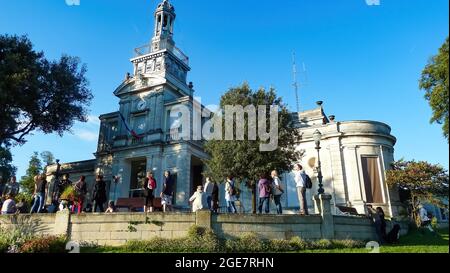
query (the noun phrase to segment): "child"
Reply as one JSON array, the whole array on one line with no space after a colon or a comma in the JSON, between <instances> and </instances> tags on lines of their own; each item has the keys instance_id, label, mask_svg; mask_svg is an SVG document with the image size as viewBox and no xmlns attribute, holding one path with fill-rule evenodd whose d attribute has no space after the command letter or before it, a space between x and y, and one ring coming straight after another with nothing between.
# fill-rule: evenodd
<instances>
[{"instance_id":1,"label":"child","mask_svg":"<svg viewBox=\"0 0 450 273\"><path fill-rule=\"evenodd\" d=\"M1 210L1 214L5 215L8 214L13 214L17 211L15 202L12 197L11 195L7 195L6 198L6 199L3 204Z\"/></svg>"},{"instance_id":2,"label":"child","mask_svg":"<svg viewBox=\"0 0 450 273\"><path fill-rule=\"evenodd\" d=\"M192 201L192 211L195 212L199 210L206 209L208 208L207 200L207 196L206 193L203 192L203 187L198 185L197 190L189 200L191 203Z\"/></svg>"},{"instance_id":3,"label":"child","mask_svg":"<svg viewBox=\"0 0 450 273\"><path fill-rule=\"evenodd\" d=\"M116 212L116 210L115 206L114 201L110 201L108 205L108 207L106 211L105 212L105 213L109 214L107 213L112 213Z\"/></svg>"}]
</instances>

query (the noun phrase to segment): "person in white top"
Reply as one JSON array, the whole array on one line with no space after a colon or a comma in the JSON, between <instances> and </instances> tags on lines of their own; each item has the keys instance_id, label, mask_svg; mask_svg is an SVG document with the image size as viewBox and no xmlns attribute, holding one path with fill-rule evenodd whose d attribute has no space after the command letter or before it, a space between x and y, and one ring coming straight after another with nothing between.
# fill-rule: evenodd
<instances>
[{"instance_id":1,"label":"person in white top","mask_svg":"<svg viewBox=\"0 0 450 273\"><path fill-rule=\"evenodd\" d=\"M282 214L282 208L281 201L281 197L284 192L281 182L278 176L278 174L276 170L274 170L271 172L271 176L273 180L273 187L272 185L273 192L273 196L277 211L277 214Z\"/></svg>"},{"instance_id":2,"label":"person in white top","mask_svg":"<svg viewBox=\"0 0 450 273\"><path fill-rule=\"evenodd\" d=\"M7 198L4 202L1 209L1 214L5 214L3 215L10 214L15 214L17 211L15 202L10 194L5 197Z\"/></svg>"},{"instance_id":3,"label":"person in white top","mask_svg":"<svg viewBox=\"0 0 450 273\"><path fill-rule=\"evenodd\" d=\"M303 167L299 164L295 164L293 172L294 174L294 178L296 185L299 202L300 208L300 214L303 215L309 215L308 210L306 195L306 173L303 169Z\"/></svg>"},{"instance_id":4,"label":"person in white top","mask_svg":"<svg viewBox=\"0 0 450 273\"><path fill-rule=\"evenodd\" d=\"M237 210L235 205L235 201L237 201L237 198L235 194L235 189L234 182L230 176L228 176L225 185L225 199L227 203L227 208L229 213L237 213Z\"/></svg>"},{"instance_id":5,"label":"person in white top","mask_svg":"<svg viewBox=\"0 0 450 273\"><path fill-rule=\"evenodd\" d=\"M431 226L431 220L429 216L428 218L428 211L422 206L424 205L420 205L419 208L419 213L421 222L421 226L424 227L428 228L431 232L435 232L434 231Z\"/></svg>"},{"instance_id":6,"label":"person in white top","mask_svg":"<svg viewBox=\"0 0 450 273\"><path fill-rule=\"evenodd\" d=\"M208 209L212 210L212 195L214 187L214 185L211 180L210 177L206 177L206 182L204 186L204 191L207 197L207 199Z\"/></svg>"},{"instance_id":7,"label":"person in white top","mask_svg":"<svg viewBox=\"0 0 450 273\"><path fill-rule=\"evenodd\" d=\"M199 210L201 210L208 207L207 200L207 196L205 192L203 192L203 188L202 186L198 186L196 191L189 200L191 203L192 201L192 211L195 212Z\"/></svg>"}]
</instances>

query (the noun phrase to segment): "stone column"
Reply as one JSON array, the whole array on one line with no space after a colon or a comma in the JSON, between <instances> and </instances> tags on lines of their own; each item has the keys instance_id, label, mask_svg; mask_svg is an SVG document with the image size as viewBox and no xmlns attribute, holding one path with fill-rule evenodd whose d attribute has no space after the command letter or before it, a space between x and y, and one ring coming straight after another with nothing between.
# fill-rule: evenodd
<instances>
[{"instance_id":1,"label":"stone column","mask_svg":"<svg viewBox=\"0 0 450 273\"><path fill-rule=\"evenodd\" d=\"M211 221L212 212L208 209L203 209L205 210L200 210L196 212L196 225L203 228L210 229L211 229L212 226Z\"/></svg>"},{"instance_id":2,"label":"stone column","mask_svg":"<svg viewBox=\"0 0 450 273\"><path fill-rule=\"evenodd\" d=\"M59 211L56 213L54 231L54 235L63 235L68 236L70 232L69 233L70 214L69 210L65 209L67 210Z\"/></svg>"},{"instance_id":3,"label":"stone column","mask_svg":"<svg viewBox=\"0 0 450 273\"><path fill-rule=\"evenodd\" d=\"M364 190L361 184L363 183L362 178L360 172L359 160L358 155L357 146L346 146L344 150L345 170L346 168L348 194L349 196L349 200L346 200L351 202L353 207L357 209L358 213L364 213L365 206L364 205L364 197L365 195Z\"/></svg>"},{"instance_id":4,"label":"stone column","mask_svg":"<svg viewBox=\"0 0 450 273\"><path fill-rule=\"evenodd\" d=\"M314 195L312 199L314 203L314 211L315 209L314 213L317 214L321 214L321 205L319 197L319 195Z\"/></svg>"},{"instance_id":5,"label":"stone column","mask_svg":"<svg viewBox=\"0 0 450 273\"><path fill-rule=\"evenodd\" d=\"M332 196L327 194L322 194L318 196L320 202L322 221L321 228L322 238L327 239L334 239L334 216L332 215L331 208L331 200Z\"/></svg>"}]
</instances>

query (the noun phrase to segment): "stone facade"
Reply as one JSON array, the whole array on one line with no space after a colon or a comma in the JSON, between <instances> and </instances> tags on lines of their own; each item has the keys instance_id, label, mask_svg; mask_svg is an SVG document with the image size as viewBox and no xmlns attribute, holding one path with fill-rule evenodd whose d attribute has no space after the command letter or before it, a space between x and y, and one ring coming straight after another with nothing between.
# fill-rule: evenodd
<instances>
[{"instance_id":1,"label":"stone facade","mask_svg":"<svg viewBox=\"0 0 450 273\"><path fill-rule=\"evenodd\" d=\"M170 117L170 111L181 105L188 107L191 117L195 116L196 108L204 109L193 97L194 92L192 83L186 83L187 74L190 70L188 57L177 48L173 39L173 28L176 16L174 7L167 1L163 1L156 8L154 36L150 45L135 49L136 55L130 60L134 69L133 73L126 76L124 80L113 93L120 99L118 111L100 116L101 124L96 159L82 163L70 163L63 165L63 169L73 173L73 181L81 175L88 175L88 185L92 189L93 174L103 174L108 184L109 199L116 200L121 197L133 197L141 187L139 182L146 172L152 170L155 174L159 186L162 182L164 170L169 170L175 175L176 185L175 205L179 208L188 209L188 199L196 187L204 181L201 175L203 168L202 160L209 156L203 150L201 140L176 140L176 135L186 132L170 130L180 117ZM365 204L383 207L387 215L397 216L402 209L397 192L389 190L385 182L385 174L394 158L395 137L391 135L391 128L386 124L374 121L336 121L334 117L327 118L320 102L317 108L299 113L293 113L292 117L301 135L297 148L303 155L300 162L314 182L314 187L307 192L311 212L315 210L312 198L317 191L317 153L312 135L318 129L323 135L320 154L325 192L331 195L332 213L339 214L338 206L352 206L361 214L365 214ZM281 178L287 191L282 200L287 212L294 212L298 207L297 195L292 173L284 173ZM245 187L241 187L241 212L251 212L251 194ZM188 134L193 137L195 129L191 119ZM52 165L48 170L50 177L56 168ZM221 190L221 203L224 207L223 184ZM364 167L369 160L371 164L371 171ZM376 198L371 196L375 191L367 187L376 187ZM113 183L113 177L119 177L117 184ZM368 181L369 176L375 176L374 181ZM161 191L161 185L155 194Z\"/></svg>"},{"instance_id":2,"label":"stone facade","mask_svg":"<svg viewBox=\"0 0 450 273\"><path fill-rule=\"evenodd\" d=\"M193 135L194 128L187 129L171 130L179 118L170 116L171 111L176 113L179 106L185 106L189 111L188 115L192 117L205 108L193 99L194 92L192 83L186 83L187 74L190 70L188 57L177 48L173 39L173 27L175 19L175 10L167 0L157 6L155 14L155 30L151 45L135 49L136 55L130 60L134 68L133 74L128 74L113 94L120 99L119 111L99 116L101 121L96 159L80 163L67 163L62 165L61 173L71 173L71 181L76 181L82 174L87 176L88 188L92 190L95 174L102 174L108 186L108 195L111 200L140 196L142 187L141 182L147 171L153 171L159 187L156 191L155 196L160 194L164 171L168 170L174 175L176 192L174 203L177 207L185 208L189 206L188 198L201 183L202 162L207 156L203 149L201 140L184 140L185 134ZM57 166L50 166L47 170L49 179L52 180Z\"/></svg>"}]
</instances>

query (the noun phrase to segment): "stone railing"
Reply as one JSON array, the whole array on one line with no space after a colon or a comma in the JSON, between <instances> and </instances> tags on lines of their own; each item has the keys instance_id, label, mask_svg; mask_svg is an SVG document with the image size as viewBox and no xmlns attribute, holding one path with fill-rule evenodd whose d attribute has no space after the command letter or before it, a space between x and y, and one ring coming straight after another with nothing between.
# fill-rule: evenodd
<instances>
[{"instance_id":1,"label":"stone railing","mask_svg":"<svg viewBox=\"0 0 450 273\"><path fill-rule=\"evenodd\" d=\"M78 215L63 211L55 214L0 216L0 227L9 228L15 225L32 224L40 234L67 235L72 241L85 242L92 242L102 245L116 246L121 245L130 240L147 240L153 237L178 238L186 236L189 228L194 225L212 229L221 238L234 238L249 232L256 233L259 237L267 239L289 239L296 236L306 239L341 239L372 240L376 238L375 230L370 219L362 217L332 216L330 202L331 197L326 194L315 199L320 203L320 208L325 208L315 215L308 216L288 215L262 215L240 214L213 214L207 210L199 211L195 213L127 213L101 214L95 213Z\"/></svg>"}]
</instances>

